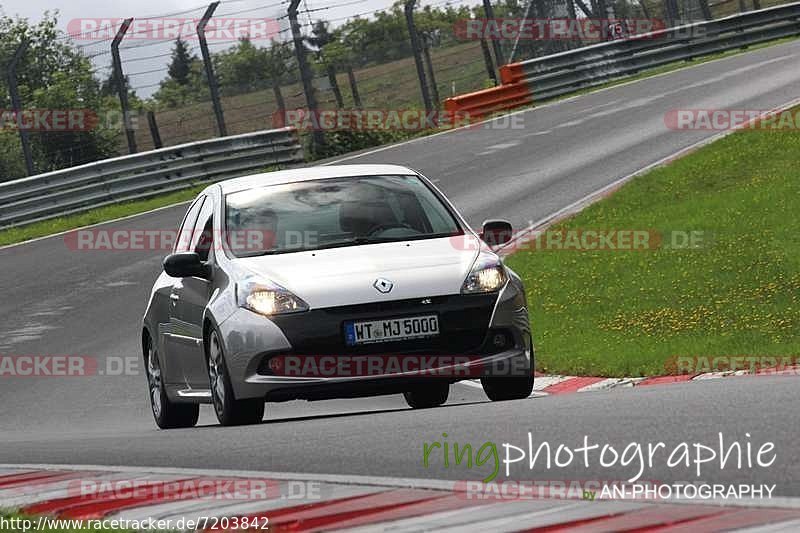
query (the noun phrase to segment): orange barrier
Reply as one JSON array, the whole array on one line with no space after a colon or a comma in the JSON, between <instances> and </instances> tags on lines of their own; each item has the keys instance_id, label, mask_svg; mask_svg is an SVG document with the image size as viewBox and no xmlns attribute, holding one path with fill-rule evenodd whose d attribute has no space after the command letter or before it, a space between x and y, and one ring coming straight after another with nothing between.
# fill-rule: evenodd
<instances>
[{"instance_id":1,"label":"orange barrier","mask_svg":"<svg viewBox=\"0 0 800 533\"><path fill-rule=\"evenodd\" d=\"M513 63L504 65L498 68L502 85L518 83L522 81L525 77L525 73L523 69L523 65L520 63Z\"/></svg>"},{"instance_id":2,"label":"orange barrier","mask_svg":"<svg viewBox=\"0 0 800 533\"><path fill-rule=\"evenodd\" d=\"M448 112L453 113L467 114L471 117L478 117L495 112L514 108L533 103L533 97L526 83L502 84L495 87L448 98L444 102L445 108Z\"/></svg>"}]
</instances>

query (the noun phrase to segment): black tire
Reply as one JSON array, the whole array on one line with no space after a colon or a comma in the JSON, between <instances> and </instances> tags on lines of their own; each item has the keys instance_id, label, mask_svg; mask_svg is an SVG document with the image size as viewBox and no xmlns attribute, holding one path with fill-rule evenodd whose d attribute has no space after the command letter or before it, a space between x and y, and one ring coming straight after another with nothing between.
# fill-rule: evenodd
<instances>
[{"instance_id":1,"label":"black tire","mask_svg":"<svg viewBox=\"0 0 800 533\"><path fill-rule=\"evenodd\" d=\"M212 329L207 335L206 350L207 364L213 407L219 423L224 426L231 426L255 424L263 420L265 408L265 400L260 398L236 400L227 369L221 344L216 330Z\"/></svg>"},{"instance_id":2,"label":"black tire","mask_svg":"<svg viewBox=\"0 0 800 533\"><path fill-rule=\"evenodd\" d=\"M151 408L157 426L162 429L172 429L193 427L197 424L199 416L199 405L188 403L176 403L169 400L164 385L158 355L149 336L145 342L145 364L148 383Z\"/></svg>"},{"instance_id":3,"label":"black tire","mask_svg":"<svg viewBox=\"0 0 800 533\"><path fill-rule=\"evenodd\" d=\"M409 406L415 409L431 408L440 406L446 402L449 396L450 384L446 382L442 383L432 382L415 388L404 393L405 399Z\"/></svg>"},{"instance_id":4,"label":"black tire","mask_svg":"<svg viewBox=\"0 0 800 533\"><path fill-rule=\"evenodd\" d=\"M481 383L486 394L491 401L502 401L524 399L529 397L533 390L534 376L523 376L521 377L506 377L482 378Z\"/></svg>"}]
</instances>

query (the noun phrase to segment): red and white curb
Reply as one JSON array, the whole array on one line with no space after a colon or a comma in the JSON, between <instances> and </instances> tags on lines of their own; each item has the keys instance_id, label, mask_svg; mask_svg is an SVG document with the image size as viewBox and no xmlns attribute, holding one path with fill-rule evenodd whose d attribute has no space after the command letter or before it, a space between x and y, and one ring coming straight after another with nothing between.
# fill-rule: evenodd
<instances>
[{"instance_id":1,"label":"red and white curb","mask_svg":"<svg viewBox=\"0 0 800 533\"><path fill-rule=\"evenodd\" d=\"M610 378L602 377L549 375L537 374L534 380L533 397L574 393L605 391L614 389L682 383L748 376L754 377L787 376L800 376L800 365L775 368L766 368L753 372L745 370L712 372L693 374L672 375L645 377ZM472 387L482 388L480 382L475 380L466 380L458 383Z\"/></svg>"},{"instance_id":2,"label":"red and white curb","mask_svg":"<svg viewBox=\"0 0 800 533\"><path fill-rule=\"evenodd\" d=\"M564 531L638 531L647 530L696 532L725 531L796 531L800 520L800 503L793 499L738 501L734 507L705 502L693 504L631 500L521 499L475 499L467 497L456 482L445 481L324 475L93 466L31 465L0 465L0 508L27 515L79 520L171 521L242 517L260 520L258 530L268 520L268 531L455 531L461 532ZM232 499L230 486L257 486L266 480L273 489L265 497ZM200 498L196 491L202 485L216 487L216 492L204 492ZM94 486L94 491L78 493L76 487ZM135 486L138 490L118 490Z\"/></svg>"}]
</instances>

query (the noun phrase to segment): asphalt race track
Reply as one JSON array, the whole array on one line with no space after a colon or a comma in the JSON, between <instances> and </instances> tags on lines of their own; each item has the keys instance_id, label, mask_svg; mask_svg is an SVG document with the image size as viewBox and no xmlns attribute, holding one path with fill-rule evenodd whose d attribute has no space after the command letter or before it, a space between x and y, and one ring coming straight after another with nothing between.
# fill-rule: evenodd
<instances>
[{"instance_id":1,"label":"asphalt race track","mask_svg":"<svg viewBox=\"0 0 800 533\"><path fill-rule=\"evenodd\" d=\"M538 398L506 403L489 403L478 388L454 385L448 405L434 410L410 411L400 396L310 403L269 404L264 424L242 428L218 428L210 407L203 407L200 428L157 432L150 413L142 364L126 375L61 378L3 378L0 382L0 463L62 463L185 467L458 479L482 478L491 468L443 467L441 456L432 455L429 469L422 465L422 443L442 440L479 445L487 441L525 446L529 430L535 441L578 447L584 437L623 449L628 442L701 443L714 446L721 431L728 440L776 443L777 460L769 469L704 469L702 481L726 483L776 483L776 496L800 496L800 465L794 458L799 437L797 379L793 377L742 378ZM518 228L544 217L610 183L715 134L709 131L671 131L664 125L664 113L675 108L769 109L800 97L800 42L796 41L599 92L514 115L518 129L475 128L440 135L352 157L345 161L407 164L434 178L474 225L489 217L506 217ZM78 252L69 250L60 236L0 250L4 298L0 303L0 354L77 354L101 358L139 358L139 320L163 254L158 252ZM586 467L576 460L570 468L530 471L520 463L511 473L518 479L628 479L636 469ZM109 224L117 229L173 229L184 205ZM663 460L643 477L664 482L697 480L693 470L666 467Z\"/></svg>"}]
</instances>

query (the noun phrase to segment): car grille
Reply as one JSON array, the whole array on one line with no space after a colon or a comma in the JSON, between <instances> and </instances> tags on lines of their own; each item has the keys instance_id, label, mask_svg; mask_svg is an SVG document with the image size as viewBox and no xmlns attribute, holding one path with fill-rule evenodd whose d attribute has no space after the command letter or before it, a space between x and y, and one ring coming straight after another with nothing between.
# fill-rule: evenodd
<instances>
[{"instance_id":1,"label":"car grille","mask_svg":"<svg viewBox=\"0 0 800 533\"><path fill-rule=\"evenodd\" d=\"M357 355L382 354L468 355L477 354L485 339L497 296L496 294L483 295L456 295L372 303L313 310L306 313L280 316L273 319L283 332L293 347L291 354L300 355ZM438 314L440 333L437 337L380 343L358 346L347 346L344 337L344 322L422 315Z\"/></svg>"}]
</instances>

